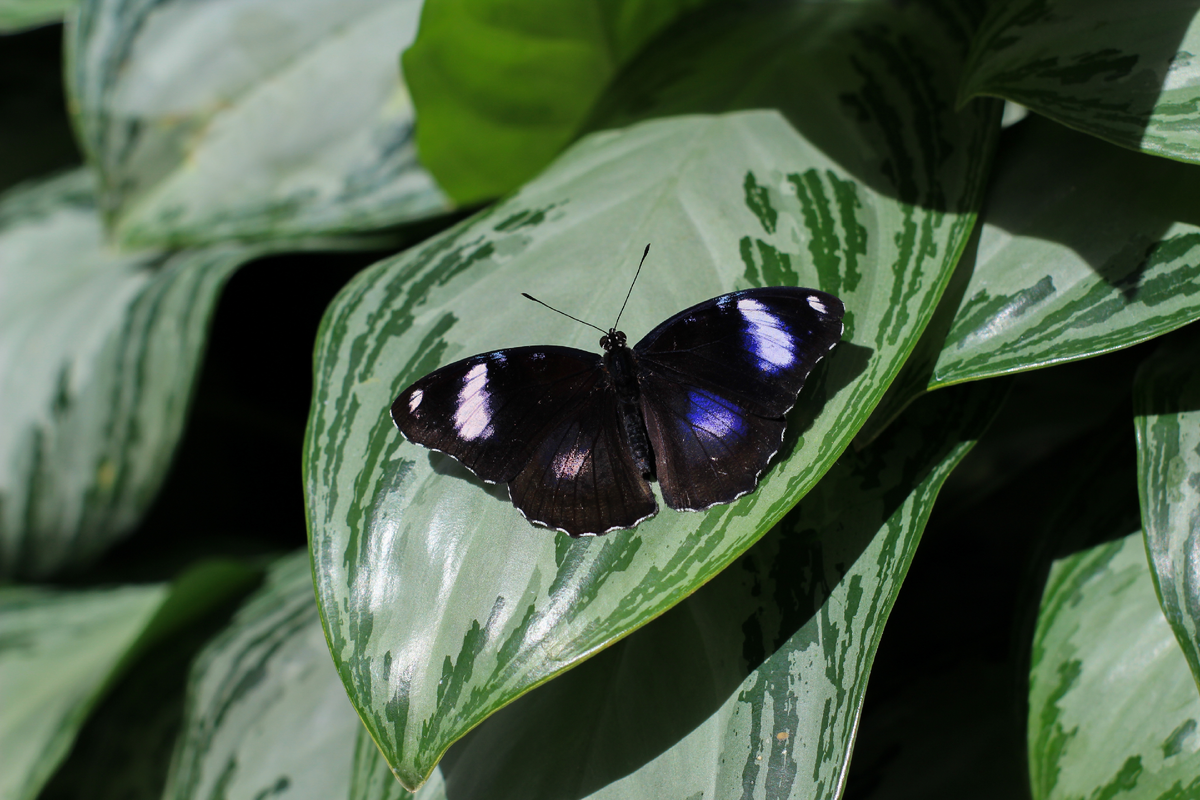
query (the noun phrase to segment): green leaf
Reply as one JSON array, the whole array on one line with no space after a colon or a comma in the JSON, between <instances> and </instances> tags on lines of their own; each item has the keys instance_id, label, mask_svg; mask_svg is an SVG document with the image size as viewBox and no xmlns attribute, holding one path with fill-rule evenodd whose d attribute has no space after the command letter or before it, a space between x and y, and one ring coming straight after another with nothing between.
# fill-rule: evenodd
<instances>
[{"instance_id":1,"label":"green leaf","mask_svg":"<svg viewBox=\"0 0 1200 800\"><path fill-rule=\"evenodd\" d=\"M423 7L418 36L402 57L404 73L420 113L417 141L422 161L457 203L467 204L503 195L536 175L575 137L593 104L615 73L649 40L676 17L711 0L615 0L562 3L557 0L431 0Z\"/></svg>"},{"instance_id":2,"label":"green leaf","mask_svg":"<svg viewBox=\"0 0 1200 800\"><path fill-rule=\"evenodd\" d=\"M1190 329L1168 340L1139 370L1134 387L1135 418L1138 446L1139 493L1146 544L1162 609L1183 651L1195 680L1200 686L1200 585L1194 565L1200 562L1200 339L1196 330Z\"/></svg>"},{"instance_id":3,"label":"green leaf","mask_svg":"<svg viewBox=\"0 0 1200 800\"><path fill-rule=\"evenodd\" d=\"M88 171L79 170L42 183L17 188L0 199L0 394L4 399L4 425L0 427L0 575L40 577L90 562L137 523L162 481L181 430L214 303L229 273L257 253L244 247L227 246L195 251L116 254L105 244Z\"/></svg>"},{"instance_id":4,"label":"green leaf","mask_svg":"<svg viewBox=\"0 0 1200 800\"><path fill-rule=\"evenodd\" d=\"M977 385L933 396L919 404L869 450L841 458L812 492L759 542L711 582L657 620L492 717L452 750L439 770L456 797L580 797L659 798L667 785L673 797L775 797L836 798L841 794L870 669L879 641L941 484L986 425L1005 393L993 386Z\"/></svg>"},{"instance_id":5,"label":"green leaf","mask_svg":"<svg viewBox=\"0 0 1200 800\"><path fill-rule=\"evenodd\" d=\"M8 34L39 26L60 22L65 14L77 5L78 0L0 0L0 34Z\"/></svg>"},{"instance_id":6,"label":"green leaf","mask_svg":"<svg viewBox=\"0 0 1200 800\"><path fill-rule=\"evenodd\" d=\"M243 591L256 576L254 570L240 563L212 561L198 564L170 584L132 585L105 590L61 591L21 587L0 587L0 709L0 753L4 753L4 769L0 771L0 800L26 800L34 797L72 746L72 742L98 699L119 675L144 652L172 636L236 592Z\"/></svg>"},{"instance_id":7,"label":"green leaf","mask_svg":"<svg viewBox=\"0 0 1200 800\"><path fill-rule=\"evenodd\" d=\"M931 388L1083 358L1133 345L1174 329L1200 317L1200 198L1195 191L1199 168L1131 153L1042 120L1032 119L1011 129L997 158L974 268L928 384Z\"/></svg>"},{"instance_id":8,"label":"green leaf","mask_svg":"<svg viewBox=\"0 0 1200 800\"><path fill-rule=\"evenodd\" d=\"M0 752L4 752L4 769L0 771L0 800L26 800L35 796L69 750L77 732L169 592L169 587L163 584L90 591L60 592L30 588L0 588L0 708Z\"/></svg>"},{"instance_id":9,"label":"green leaf","mask_svg":"<svg viewBox=\"0 0 1200 800\"><path fill-rule=\"evenodd\" d=\"M189 246L227 239L281 240L361 232L438 214L448 207L444 196L414 158L412 104L396 69L397 54L415 33L420 0L339 2L300 5L288 1L204 3L170 0L133 4L115 0L87 0L68 28L68 80L83 148L102 177L102 206L119 242L125 245Z\"/></svg>"},{"instance_id":10,"label":"green leaf","mask_svg":"<svg viewBox=\"0 0 1200 800\"><path fill-rule=\"evenodd\" d=\"M290 797L329 798L348 795L358 733L362 728L329 658L312 591L312 579L307 550L277 560L270 570L266 583L239 611L229 626L204 649L193 666L183 727L163 798L262 798L285 792Z\"/></svg>"},{"instance_id":11,"label":"green leaf","mask_svg":"<svg viewBox=\"0 0 1200 800\"><path fill-rule=\"evenodd\" d=\"M1041 603L1030 672L1028 739L1031 784L1035 800L1058 798L1191 798L1200 793L1200 741L1196 735L1200 701L1190 670L1156 598L1141 533L1135 533L1055 561Z\"/></svg>"},{"instance_id":12,"label":"green leaf","mask_svg":"<svg viewBox=\"0 0 1200 800\"><path fill-rule=\"evenodd\" d=\"M588 136L516 196L408 253L370 268L350 283L328 311L317 341L315 395L306 439L305 482L319 601L335 661L360 714L406 785L418 786L450 744L490 713L665 611L713 576L777 522L836 459L897 371L926 321L967 236L997 108L986 105L959 117L949 111L950 80L935 81L947 53L917 35L938 30L914 12L820 4L775 18L811 49L824 48L830 76L809 110L811 126L865 147L851 163L871 172L869 181L845 170L774 110L682 116ZM752 495L702 514L663 513L632 531L580 542L532 527L511 507L504 487L488 488L451 459L405 443L388 418L388 407L402 387L441 364L488 349L538 343L571 344L596 349L594 333L518 299L521 288L587 320L613 319L645 241L655 245L623 320L634 341L672 312L734 288L765 284L808 285L837 293L847 305L847 335L803 393L781 458ZM815 55L776 39L775 72L754 75L792 103L801 66L788 58ZM937 139L892 161L868 147L929 135ZM747 33L719 18L707 35L716 42ZM900 67L921 83L888 93ZM761 25L761 15L748 12L743 24Z\"/></svg>"},{"instance_id":13,"label":"green leaf","mask_svg":"<svg viewBox=\"0 0 1200 800\"><path fill-rule=\"evenodd\" d=\"M1183 161L1200 162L1200 36L1196 3L1171 0L1143 0L1135 4L1120 0L1010 0L993 4L992 11L977 34L964 74L960 94L961 102L975 95L993 95L1014 101L1063 124L1121 146Z\"/></svg>"}]
</instances>

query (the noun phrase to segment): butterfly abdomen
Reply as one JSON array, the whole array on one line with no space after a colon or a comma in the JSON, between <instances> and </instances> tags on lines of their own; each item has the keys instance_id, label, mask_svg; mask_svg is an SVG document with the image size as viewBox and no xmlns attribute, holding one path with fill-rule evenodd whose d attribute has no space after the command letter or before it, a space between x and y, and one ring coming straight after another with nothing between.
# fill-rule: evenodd
<instances>
[{"instance_id":1,"label":"butterfly abdomen","mask_svg":"<svg viewBox=\"0 0 1200 800\"><path fill-rule=\"evenodd\" d=\"M624 433L638 470L646 480L654 478L654 462L642 412L635 357L628 347L618 344L605 352L604 363L618 400L618 409Z\"/></svg>"}]
</instances>

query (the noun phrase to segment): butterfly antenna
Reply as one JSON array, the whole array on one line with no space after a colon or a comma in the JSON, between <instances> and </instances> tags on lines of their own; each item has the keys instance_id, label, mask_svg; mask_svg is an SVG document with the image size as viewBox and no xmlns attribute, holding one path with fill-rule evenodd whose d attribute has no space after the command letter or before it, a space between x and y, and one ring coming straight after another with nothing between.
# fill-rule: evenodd
<instances>
[{"instance_id":1,"label":"butterfly antenna","mask_svg":"<svg viewBox=\"0 0 1200 800\"><path fill-rule=\"evenodd\" d=\"M639 275L651 245L648 243L645 248L638 269L632 282L624 302L613 325L613 329L616 329L622 314L630 296L633 288Z\"/></svg>"},{"instance_id":2,"label":"butterfly antenna","mask_svg":"<svg viewBox=\"0 0 1200 800\"><path fill-rule=\"evenodd\" d=\"M571 315L561 311L526 293L522 292L521 294L526 298L542 305L557 313L561 314L575 321L599 331L603 334L607 334L607 332L597 326L577 318Z\"/></svg>"}]
</instances>

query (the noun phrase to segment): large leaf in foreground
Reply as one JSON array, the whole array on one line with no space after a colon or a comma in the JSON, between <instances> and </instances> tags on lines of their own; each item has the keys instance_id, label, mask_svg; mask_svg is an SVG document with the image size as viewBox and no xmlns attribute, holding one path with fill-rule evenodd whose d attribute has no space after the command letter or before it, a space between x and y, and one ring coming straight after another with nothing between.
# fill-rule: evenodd
<instances>
[{"instance_id":1,"label":"large leaf in foreground","mask_svg":"<svg viewBox=\"0 0 1200 800\"><path fill-rule=\"evenodd\" d=\"M1167 340L1159 351L1141 367L1135 382L1135 427L1137 432L1139 489L1146 544L1160 601L1196 680L1200 686L1200 576L1195 567L1200 561L1200 348L1200 331L1189 329Z\"/></svg>"},{"instance_id":2,"label":"large leaf in foreground","mask_svg":"<svg viewBox=\"0 0 1200 800\"><path fill-rule=\"evenodd\" d=\"M255 252L244 247L225 246L193 251L116 254L105 242L89 172L81 170L42 183L15 189L0 200L0 389L4 423L0 428L0 575L44 576L67 567L85 564L134 526L155 495L179 438L215 301L228 275Z\"/></svg>"},{"instance_id":3,"label":"large leaf in foreground","mask_svg":"<svg viewBox=\"0 0 1200 800\"><path fill-rule=\"evenodd\" d=\"M961 95L964 99L978 94L997 95L1024 105L1063 124L1123 146L1179 160L1200 162L1200 72L1196 54L1200 52L1200 25L1196 24L1198 9L1195 3L1164 0L1012 0L993 4L991 13L978 33L964 75Z\"/></svg>"},{"instance_id":4,"label":"large leaf in foreground","mask_svg":"<svg viewBox=\"0 0 1200 800\"><path fill-rule=\"evenodd\" d=\"M574 138L596 99L617 70L665 25L680 14L709 0L620 0L616 2L540 0L445 0L424 4L418 36L403 56L404 71L422 120L416 135L422 161L457 203L470 203L503 195L536 175Z\"/></svg>"},{"instance_id":5,"label":"large leaf in foreground","mask_svg":"<svg viewBox=\"0 0 1200 800\"><path fill-rule=\"evenodd\" d=\"M580 797L657 799L668 785L671 797L837 798L841 793L874 653L942 482L970 448L1005 394L1000 386L978 385L933 396L917 405L868 450L841 458L806 498L752 548L698 592L644 628L490 718L448 753L440 768L447 797L469 799Z\"/></svg>"},{"instance_id":6,"label":"large leaf in foreground","mask_svg":"<svg viewBox=\"0 0 1200 800\"><path fill-rule=\"evenodd\" d=\"M1196 797L1200 790L1200 760L1196 730L1200 701L1190 670L1156 598L1141 533L1135 533L1055 561L1041 603L1030 675L1028 746L1030 775L1034 799L1121 797L1129 800Z\"/></svg>"},{"instance_id":7,"label":"large leaf in foreground","mask_svg":"<svg viewBox=\"0 0 1200 800\"><path fill-rule=\"evenodd\" d=\"M263 587L245 604L225 631L212 641L196 660L191 675L186 716L163 798L180 800L216 797L252 800L285 791L290 798L331 798L348 796L358 733L362 728L329 658L313 596L310 564L306 549L275 562ZM383 766L389 781L396 782Z\"/></svg>"},{"instance_id":8,"label":"large leaf in foreground","mask_svg":"<svg viewBox=\"0 0 1200 800\"><path fill-rule=\"evenodd\" d=\"M910 38L901 49L885 33L908 37L909 16L875 5L890 27L855 6L818 6L815 26L799 6L775 21L795 34L779 39L772 70L753 60L756 86L775 86L818 137L860 143L852 164L871 178L859 181L772 110L673 118L589 136L516 196L420 247L365 271L334 301L322 325L316 356L316 389L306 442L305 479L318 594L334 659L365 723L407 785L422 782L447 746L494 710L663 612L712 577L781 518L838 456L895 374L929 316L969 230L993 115L988 107L960 116L949 111L950 82L933 82L943 51ZM620 308L640 247L649 240L655 246L621 325L635 340L675 310L743 285L803 284L838 294L848 307L846 337L803 392L782 456L754 494L703 514L663 513L633 531L579 543L527 524L508 503L504 486L489 489L450 459L405 443L386 413L398 390L440 364L484 350L536 343L573 344L595 349L595 334L518 299L523 288L583 318L605 322ZM824 53L830 80L798 89L793 78ZM897 61L930 82L895 87ZM913 152L892 153L885 146L912 137ZM934 131L949 148L915 146ZM844 98L861 97L870 115Z\"/></svg>"},{"instance_id":9,"label":"large leaf in foreground","mask_svg":"<svg viewBox=\"0 0 1200 800\"><path fill-rule=\"evenodd\" d=\"M446 209L446 199L414 157L412 104L395 66L400 52L415 33L421 0L233 0L226 2L87 0L74 18L68 33L68 79L84 150L102 177L102 205L119 241L128 245L196 245L223 239L290 239L359 232L430 216Z\"/></svg>"}]
</instances>

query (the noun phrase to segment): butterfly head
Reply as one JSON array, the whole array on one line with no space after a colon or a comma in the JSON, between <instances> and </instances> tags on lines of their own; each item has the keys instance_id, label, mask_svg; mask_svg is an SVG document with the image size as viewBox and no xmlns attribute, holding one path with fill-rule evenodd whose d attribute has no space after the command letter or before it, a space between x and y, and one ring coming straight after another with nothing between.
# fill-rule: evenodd
<instances>
[{"instance_id":1,"label":"butterfly head","mask_svg":"<svg viewBox=\"0 0 1200 800\"><path fill-rule=\"evenodd\" d=\"M612 328L600 339L599 344L606 352L626 347L626 337L625 333Z\"/></svg>"}]
</instances>

